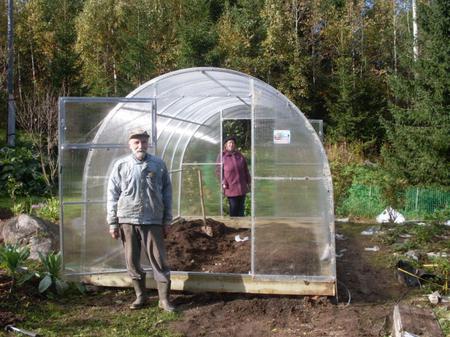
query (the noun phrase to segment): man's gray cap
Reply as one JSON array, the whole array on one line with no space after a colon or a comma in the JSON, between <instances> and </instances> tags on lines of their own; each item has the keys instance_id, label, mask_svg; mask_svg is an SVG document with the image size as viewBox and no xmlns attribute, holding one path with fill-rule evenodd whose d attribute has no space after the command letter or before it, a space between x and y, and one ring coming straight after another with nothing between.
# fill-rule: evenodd
<instances>
[{"instance_id":1,"label":"man's gray cap","mask_svg":"<svg viewBox=\"0 0 450 337\"><path fill-rule=\"evenodd\" d=\"M150 136L148 132L147 134L147 131L141 128L137 128L129 131L128 138L129 140L135 138L139 138L144 137L149 138Z\"/></svg>"}]
</instances>

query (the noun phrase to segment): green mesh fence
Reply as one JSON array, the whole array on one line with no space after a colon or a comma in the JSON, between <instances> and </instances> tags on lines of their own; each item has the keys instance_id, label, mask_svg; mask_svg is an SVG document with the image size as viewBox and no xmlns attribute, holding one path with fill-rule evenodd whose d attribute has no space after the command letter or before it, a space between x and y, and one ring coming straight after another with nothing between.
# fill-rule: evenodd
<instances>
[{"instance_id":1,"label":"green mesh fence","mask_svg":"<svg viewBox=\"0 0 450 337\"><path fill-rule=\"evenodd\" d=\"M383 211L389 204L382 196L381 188L374 186L369 186L353 184L348 191L348 196L343 202L340 207L338 204L337 213L341 215L346 215L366 217L374 217ZM436 188L409 187L405 192L404 205L399 211L405 215L424 215L431 214L437 210L443 209L450 206L450 191Z\"/></svg>"},{"instance_id":2,"label":"green mesh fence","mask_svg":"<svg viewBox=\"0 0 450 337\"><path fill-rule=\"evenodd\" d=\"M410 188L406 190L406 194L404 212L432 213L438 209L442 209L450 205L450 191L446 191L442 190L425 188Z\"/></svg>"}]
</instances>

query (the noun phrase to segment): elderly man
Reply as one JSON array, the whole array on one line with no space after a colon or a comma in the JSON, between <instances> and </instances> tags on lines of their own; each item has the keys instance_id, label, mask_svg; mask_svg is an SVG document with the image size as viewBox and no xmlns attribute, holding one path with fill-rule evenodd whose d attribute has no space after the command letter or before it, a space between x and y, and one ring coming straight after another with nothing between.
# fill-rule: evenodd
<instances>
[{"instance_id":1,"label":"elderly man","mask_svg":"<svg viewBox=\"0 0 450 337\"><path fill-rule=\"evenodd\" d=\"M172 218L171 212L172 194L171 181L165 164L160 158L147 154L149 135L144 129L136 129L129 132L128 144L132 153L116 162L110 175L107 190L107 220L111 236L115 239L121 238L123 245L128 273L131 278L136 295L136 300L131 304L130 309L138 309L146 306L145 285L145 273L141 266L141 246L144 250L151 264L159 295L159 307L166 311L175 311L174 306L169 302L170 280L170 271L166 261L164 238Z\"/></svg>"}]
</instances>

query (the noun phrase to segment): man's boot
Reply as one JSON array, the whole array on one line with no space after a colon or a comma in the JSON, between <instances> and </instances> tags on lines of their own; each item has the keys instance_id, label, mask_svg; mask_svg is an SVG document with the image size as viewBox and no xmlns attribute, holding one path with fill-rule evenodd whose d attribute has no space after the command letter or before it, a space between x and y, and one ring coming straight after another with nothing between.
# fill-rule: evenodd
<instances>
[{"instance_id":1,"label":"man's boot","mask_svg":"<svg viewBox=\"0 0 450 337\"><path fill-rule=\"evenodd\" d=\"M171 282L167 282L169 283L157 282L158 293L159 297L159 308L160 308L168 312L172 312L175 311L175 308L169 299L169 295Z\"/></svg>"},{"instance_id":2,"label":"man's boot","mask_svg":"<svg viewBox=\"0 0 450 337\"><path fill-rule=\"evenodd\" d=\"M130 309L139 309L144 307L146 303L145 290L145 277L140 278L142 279L133 279L132 281L133 285L136 295L136 300L130 305Z\"/></svg>"}]
</instances>

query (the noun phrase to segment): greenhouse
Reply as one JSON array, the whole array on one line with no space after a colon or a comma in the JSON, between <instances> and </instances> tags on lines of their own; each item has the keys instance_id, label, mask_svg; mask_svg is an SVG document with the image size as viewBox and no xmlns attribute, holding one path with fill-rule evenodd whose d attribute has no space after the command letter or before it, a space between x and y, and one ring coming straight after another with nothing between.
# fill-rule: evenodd
<instances>
[{"instance_id":1,"label":"greenhouse","mask_svg":"<svg viewBox=\"0 0 450 337\"><path fill-rule=\"evenodd\" d=\"M232 272L195 269L187 265L171 272L173 290L265 293L336 296L336 272L332 181L327 158L318 133L299 109L276 89L256 78L239 72L216 68L190 68L169 73L151 80L137 88L125 98L90 98L62 97L59 102L61 233L61 249L63 256L65 276L70 279L79 279L104 286L129 286L121 242L111 239L106 222L106 186L110 170L117 159L128 154L127 137L130 128L143 127L151 134L150 151L164 160L171 175L174 225L182 219L201 219L206 217L225 224L227 228L248 229L248 240L239 244L248 246L247 265ZM230 218L224 210L226 202L217 173L222 161L218 160L225 139L224 125L230 121L247 121L250 129L250 149L245 153L251 176L251 192L246 196L249 200L248 217ZM221 264L234 265L236 259L221 259ZM152 288L154 284L149 271L146 285Z\"/></svg>"}]
</instances>

